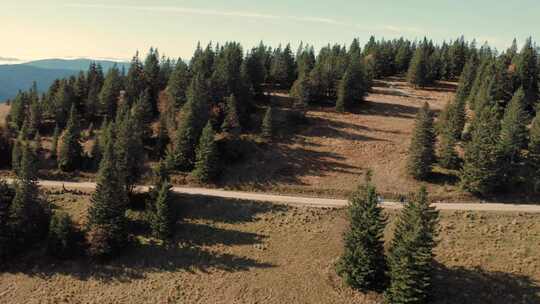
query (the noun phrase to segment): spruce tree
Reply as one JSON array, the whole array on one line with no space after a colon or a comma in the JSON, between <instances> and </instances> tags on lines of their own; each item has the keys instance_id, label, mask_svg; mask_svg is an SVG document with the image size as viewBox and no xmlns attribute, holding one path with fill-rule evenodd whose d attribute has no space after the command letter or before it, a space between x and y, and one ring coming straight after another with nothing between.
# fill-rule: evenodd
<instances>
[{"instance_id":1,"label":"spruce tree","mask_svg":"<svg viewBox=\"0 0 540 304\"><path fill-rule=\"evenodd\" d=\"M241 132L241 128L238 116L236 99L234 95L232 95L227 99L227 103L226 114L223 123L221 127L224 132L234 137L238 136Z\"/></svg>"},{"instance_id":2,"label":"spruce tree","mask_svg":"<svg viewBox=\"0 0 540 304\"><path fill-rule=\"evenodd\" d=\"M268 139L272 139L274 135L275 131L274 126L274 118L273 109L271 105L270 107L268 107L263 118L261 129L262 133L261 133L263 138Z\"/></svg>"},{"instance_id":3,"label":"spruce tree","mask_svg":"<svg viewBox=\"0 0 540 304\"><path fill-rule=\"evenodd\" d=\"M529 179L532 185L535 192L538 192L540 189L540 109L538 109L535 117L532 122L529 139L528 148L527 164L528 166Z\"/></svg>"},{"instance_id":4,"label":"spruce tree","mask_svg":"<svg viewBox=\"0 0 540 304\"><path fill-rule=\"evenodd\" d=\"M82 161L83 151L81 144L80 132L78 122L79 119L76 110L75 105L73 105L70 113L70 117L68 122L62 139L62 143L58 152L58 165L59 169L65 172L70 172L75 170L80 169Z\"/></svg>"},{"instance_id":5,"label":"spruce tree","mask_svg":"<svg viewBox=\"0 0 540 304\"><path fill-rule=\"evenodd\" d=\"M425 51L423 46L418 46L412 58L407 74L407 81L416 87L422 87L426 86L429 82L428 77L428 72L427 61Z\"/></svg>"},{"instance_id":6,"label":"spruce tree","mask_svg":"<svg viewBox=\"0 0 540 304\"><path fill-rule=\"evenodd\" d=\"M383 214L382 208L378 205L378 196L375 187L370 183L369 172L365 184L359 187L351 196L349 200L349 215L350 227L344 236L345 249L337 266L337 273L342 276L347 284L352 287L363 291L372 290L380 290L385 287L386 279L385 273L387 268L384 252L384 230L386 223L386 218Z\"/></svg>"},{"instance_id":7,"label":"spruce tree","mask_svg":"<svg viewBox=\"0 0 540 304\"><path fill-rule=\"evenodd\" d=\"M202 133L196 153L196 162L193 174L200 182L213 182L220 172L218 148L215 139L215 135L211 123L208 122Z\"/></svg>"},{"instance_id":8,"label":"spruce tree","mask_svg":"<svg viewBox=\"0 0 540 304\"><path fill-rule=\"evenodd\" d=\"M33 245L47 235L47 229L49 221L49 211L48 204L39 197L39 190L37 180L37 172L36 157L33 150L25 143L22 147L22 157L15 187L16 191L15 196L10 206L9 215L9 221L10 229L13 233L13 240L16 247L20 250Z\"/></svg>"},{"instance_id":9,"label":"spruce tree","mask_svg":"<svg viewBox=\"0 0 540 304\"><path fill-rule=\"evenodd\" d=\"M93 256L99 257L110 256L122 248L127 243L127 224L125 216L125 212L127 204L127 198L124 188L123 180L119 173L117 165L117 160L115 156L115 138L112 123L106 130L108 139L104 146L103 156L100 165L97 181L96 189L91 198L92 203L88 211L87 228L88 233L89 253Z\"/></svg>"},{"instance_id":10,"label":"spruce tree","mask_svg":"<svg viewBox=\"0 0 540 304\"><path fill-rule=\"evenodd\" d=\"M418 112L416 116L412 140L409 148L407 166L407 170L410 175L416 179L426 179L431 172L432 166L435 160L434 143L435 145L435 137L433 125L433 114L429 107L429 103L424 103L423 107Z\"/></svg>"},{"instance_id":11,"label":"spruce tree","mask_svg":"<svg viewBox=\"0 0 540 304\"><path fill-rule=\"evenodd\" d=\"M525 110L532 111L539 99L539 78L538 55L536 47L532 42L532 38L528 38L520 53L518 62L517 63L517 70L525 96Z\"/></svg>"},{"instance_id":12,"label":"spruce tree","mask_svg":"<svg viewBox=\"0 0 540 304\"><path fill-rule=\"evenodd\" d=\"M169 132L167 126L166 118L164 115L160 115L159 122L157 138L154 152L154 156L158 159L160 159L165 155L166 149L170 142Z\"/></svg>"},{"instance_id":13,"label":"spruce tree","mask_svg":"<svg viewBox=\"0 0 540 304\"><path fill-rule=\"evenodd\" d=\"M78 234L73 222L68 214L59 212L61 213L54 213L51 218L47 240L47 250L48 254L58 258L65 259L74 256L77 252L79 246L78 241Z\"/></svg>"},{"instance_id":14,"label":"spruce tree","mask_svg":"<svg viewBox=\"0 0 540 304\"><path fill-rule=\"evenodd\" d=\"M299 78L294 82L290 92L290 96L295 99L295 106L304 107L308 105L312 98L311 93L311 88L308 73L307 75L307 71L306 74L300 74Z\"/></svg>"},{"instance_id":15,"label":"spruce tree","mask_svg":"<svg viewBox=\"0 0 540 304\"><path fill-rule=\"evenodd\" d=\"M115 149L116 153L116 161L118 172L128 193L132 193L135 186L142 176L144 172L145 153L142 138L142 130L138 129L138 124L135 120L136 117L132 116L128 110L116 121L117 134L116 145Z\"/></svg>"},{"instance_id":16,"label":"spruce tree","mask_svg":"<svg viewBox=\"0 0 540 304\"><path fill-rule=\"evenodd\" d=\"M432 207L428 201L426 188L422 187L416 195L412 196L401 212L397 222L387 259L388 261L390 284L384 295L385 303L392 304L428 303L433 273L433 249L436 244L438 216L438 212Z\"/></svg>"},{"instance_id":17,"label":"spruce tree","mask_svg":"<svg viewBox=\"0 0 540 304\"><path fill-rule=\"evenodd\" d=\"M441 138L439 154L439 159L438 161L441 166L448 169L457 169L459 164L459 157L456 151L456 140L452 134L448 131L442 131Z\"/></svg>"},{"instance_id":18,"label":"spruce tree","mask_svg":"<svg viewBox=\"0 0 540 304\"><path fill-rule=\"evenodd\" d=\"M109 120L113 120L116 116L116 112L118 104L118 99L120 95L121 85L121 79L120 72L116 66L109 70L99 94L99 100L101 109L101 113Z\"/></svg>"},{"instance_id":19,"label":"spruce tree","mask_svg":"<svg viewBox=\"0 0 540 304\"><path fill-rule=\"evenodd\" d=\"M15 194L14 189L7 184L4 180L0 180L0 263L4 263L4 259L5 259L10 255L12 248L12 235L9 223L9 211L13 198Z\"/></svg>"},{"instance_id":20,"label":"spruce tree","mask_svg":"<svg viewBox=\"0 0 540 304\"><path fill-rule=\"evenodd\" d=\"M361 59L354 55L345 73L339 84L337 94L336 111L341 112L350 111L354 103L362 101L367 91L364 76L363 69L361 65Z\"/></svg>"},{"instance_id":21,"label":"spruce tree","mask_svg":"<svg viewBox=\"0 0 540 304\"><path fill-rule=\"evenodd\" d=\"M176 66L170 77L167 87L167 91L174 101L175 109L179 110L187 100L186 93L190 83L189 72L188 67L180 57L177 61Z\"/></svg>"},{"instance_id":22,"label":"spruce tree","mask_svg":"<svg viewBox=\"0 0 540 304\"><path fill-rule=\"evenodd\" d=\"M527 127L526 123L528 114L525 112L524 107L526 102L524 89L520 88L515 94L506 109L501 125L501 127L499 147L502 159L501 160L501 176L504 178L505 184L510 184L517 181L519 178L519 170L522 159L522 149L526 148L527 140Z\"/></svg>"},{"instance_id":23,"label":"spruce tree","mask_svg":"<svg viewBox=\"0 0 540 304\"><path fill-rule=\"evenodd\" d=\"M468 191L479 194L488 194L494 190L500 184L500 151L498 148L500 137L500 124L496 107L484 107L473 119L471 127L471 140L465 147L464 161L462 170L460 176L462 186Z\"/></svg>"},{"instance_id":24,"label":"spruce tree","mask_svg":"<svg viewBox=\"0 0 540 304\"><path fill-rule=\"evenodd\" d=\"M21 141L15 139L12 150L11 158L12 164L11 162L11 167L13 171L16 175L19 175L19 171L21 162L22 154L22 145Z\"/></svg>"},{"instance_id":25,"label":"spruce tree","mask_svg":"<svg viewBox=\"0 0 540 304\"><path fill-rule=\"evenodd\" d=\"M174 232L174 213L171 206L171 186L166 180L158 190L158 194L155 203L155 211L152 216L151 225L152 232L154 236L162 240L167 240L171 238Z\"/></svg>"}]
</instances>

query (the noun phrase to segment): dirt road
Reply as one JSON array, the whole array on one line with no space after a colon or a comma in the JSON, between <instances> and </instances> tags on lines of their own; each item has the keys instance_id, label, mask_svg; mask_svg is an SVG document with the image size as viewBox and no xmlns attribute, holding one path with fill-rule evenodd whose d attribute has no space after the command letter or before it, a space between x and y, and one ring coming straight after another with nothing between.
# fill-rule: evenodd
<instances>
[{"instance_id":1,"label":"dirt road","mask_svg":"<svg viewBox=\"0 0 540 304\"><path fill-rule=\"evenodd\" d=\"M173 187L173 192L184 194L217 197L243 200L267 202L297 206L305 206L323 208L338 208L347 206L347 201L340 199L319 198L290 196L234 191L227 190L186 187ZM540 213L540 205L526 205L508 204L486 203L435 203L434 206L440 210L486 211L516 212L533 213ZM43 180L39 182L40 186L47 188L60 188L86 190L91 190L95 188L95 183L91 182L68 182ZM395 209L401 208L402 204L390 201L383 201L381 204L384 208ZM137 188L143 191L147 190L149 186L141 186ZM8 179L8 183L13 181Z\"/></svg>"}]
</instances>

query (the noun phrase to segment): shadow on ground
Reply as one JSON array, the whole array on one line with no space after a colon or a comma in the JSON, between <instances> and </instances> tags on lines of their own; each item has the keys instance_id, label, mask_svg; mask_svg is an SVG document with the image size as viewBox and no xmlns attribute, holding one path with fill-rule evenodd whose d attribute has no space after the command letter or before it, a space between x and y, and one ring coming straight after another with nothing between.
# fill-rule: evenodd
<instances>
[{"instance_id":1,"label":"shadow on ground","mask_svg":"<svg viewBox=\"0 0 540 304\"><path fill-rule=\"evenodd\" d=\"M540 303L540 287L539 283L526 276L501 272L490 272L479 269L467 269L460 267L449 268L439 264L436 268L434 284L433 287L436 295L433 303L442 304L454 304L458 303L479 304L503 304L514 303L533 304Z\"/></svg>"}]
</instances>

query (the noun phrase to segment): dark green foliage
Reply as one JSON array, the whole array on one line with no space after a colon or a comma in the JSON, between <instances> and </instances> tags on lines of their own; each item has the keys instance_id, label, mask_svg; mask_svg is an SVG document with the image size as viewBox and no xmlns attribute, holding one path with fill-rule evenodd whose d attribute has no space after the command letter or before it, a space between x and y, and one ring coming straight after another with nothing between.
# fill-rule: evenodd
<instances>
[{"instance_id":1,"label":"dark green foliage","mask_svg":"<svg viewBox=\"0 0 540 304\"><path fill-rule=\"evenodd\" d=\"M363 291L370 290L380 290L385 287L386 281L385 273L387 269L384 251L384 242L383 238L386 222L386 218L383 214L382 208L378 205L378 196L375 188L370 182L368 177L365 184L360 187L354 192L349 200L349 215L350 227L344 235L345 250L337 266L337 273L342 276L347 284L352 287Z\"/></svg>"},{"instance_id":2,"label":"dark green foliage","mask_svg":"<svg viewBox=\"0 0 540 304\"><path fill-rule=\"evenodd\" d=\"M407 166L407 170L410 175L416 179L425 179L431 172L432 166L435 160L434 143L435 145L435 137L433 125L433 114L430 109L428 104L424 103L423 107L419 111L416 117L412 140L409 148Z\"/></svg>"},{"instance_id":3,"label":"dark green foliage","mask_svg":"<svg viewBox=\"0 0 540 304\"><path fill-rule=\"evenodd\" d=\"M407 75L407 81L415 86L419 87L423 87L429 84L428 71L428 65L426 51L424 47L421 46L417 48L411 61Z\"/></svg>"},{"instance_id":4,"label":"dark green foliage","mask_svg":"<svg viewBox=\"0 0 540 304\"><path fill-rule=\"evenodd\" d=\"M196 153L196 162L193 174L200 182L210 182L215 180L218 176L220 172L219 154L215 140L215 135L211 123L208 122L202 133Z\"/></svg>"},{"instance_id":5,"label":"dark green foliage","mask_svg":"<svg viewBox=\"0 0 540 304\"><path fill-rule=\"evenodd\" d=\"M529 139L528 148L529 151L527 159L528 170L529 179L534 188L536 192L540 191L540 108L537 112L535 117L532 122Z\"/></svg>"},{"instance_id":6,"label":"dark green foliage","mask_svg":"<svg viewBox=\"0 0 540 304\"><path fill-rule=\"evenodd\" d=\"M59 169L65 172L70 172L81 168L82 159L83 153L83 149L81 145L80 131L78 123L79 119L76 110L75 105L73 105L71 111L69 120L62 138L62 143L58 152L58 165Z\"/></svg>"},{"instance_id":7,"label":"dark green foliage","mask_svg":"<svg viewBox=\"0 0 540 304\"><path fill-rule=\"evenodd\" d=\"M18 175L19 173L20 165L22 157L22 145L23 145L19 140L15 140L13 145L11 157L11 167L15 174Z\"/></svg>"},{"instance_id":8,"label":"dark green foliage","mask_svg":"<svg viewBox=\"0 0 540 304\"><path fill-rule=\"evenodd\" d=\"M47 251L49 255L62 259L71 258L79 253L81 237L74 224L68 214L62 213L54 213L50 221L49 230L47 241Z\"/></svg>"},{"instance_id":9,"label":"dark green foliage","mask_svg":"<svg viewBox=\"0 0 540 304\"><path fill-rule=\"evenodd\" d=\"M127 204L127 198L124 188L123 179L119 172L115 154L116 146L112 123L107 129L107 141L104 145L103 154L97 179L97 184L96 189L91 198L91 205L88 212L87 227L87 235L90 255L98 257L110 256L124 247L127 241L127 224L125 216L125 212Z\"/></svg>"},{"instance_id":10,"label":"dark green foliage","mask_svg":"<svg viewBox=\"0 0 540 304\"><path fill-rule=\"evenodd\" d=\"M539 99L539 78L538 55L536 48L530 37L526 42L521 51L517 64L517 72L519 76L520 84L524 91L525 96L524 105L525 109L529 111L533 110Z\"/></svg>"},{"instance_id":11,"label":"dark green foliage","mask_svg":"<svg viewBox=\"0 0 540 304\"><path fill-rule=\"evenodd\" d=\"M145 77L144 72L144 68L142 62L140 61L138 51L134 57L133 57L125 79L125 91L126 97L129 102L132 102L138 99L141 94L145 91L146 85Z\"/></svg>"},{"instance_id":12,"label":"dark green foliage","mask_svg":"<svg viewBox=\"0 0 540 304\"><path fill-rule=\"evenodd\" d=\"M0 180L0 263L10 254L11 248L11 244L12 236L11 231L9 223L9 211L11 203L15 195L14 189L8 185L4 180Z\"/></svg>"},{"instance_id":13,"label":"dark green foliage","mask_svg":"<svg viewBox=\"0 0 540 304\"><path fill-rule=\"evenodd\" d=\"M69 112L73 104L74 96L72 87L66 81L62 81L58 90L54 96L54 102L55 120L58 125L62 128L65 126L69 118Z\"/></svg>"},{"instance_id":14,"label":"dark green foliage","mask_svg":"<svg viewBox=\"0 0 540 304\"><path fill-rule=\"evenodd\" d=\"M23 145L22 150L22 157L15 187L16 192L9 210L9 223L13 238L12 241L15 250L22 250L32 246L47 235L50 214L48 203L39 197L39 191L37 183L37 174L36 157L33 151L27 145Z\"/></svg>"},{"instance_id":15,"label":"dark green foliage","mask_svg":"<svg viewBox=\"0 0 540 304\"><path fill-rule=\"evenodd\" d=\"M456 140L454 136L449 133L449 131L444 131L441 135L440 148L439 153L439 157L438 161L441 166L448 169L457 169L459 165L459 157L456 151Z\"/></svg>"},{"instance_id":16,"label":"dark green foliage","mask_svg":"<svg viewBox=\"0 0 540 304\"><path fill-rule=\"evenodd\" d=\"M12 145L10 137L7 129L0 127L0 168L4 167L8 167L11 163L11 159Z\"/></svg>"},{"instance_id":17,"label":"dark green foliage","mask_svg":"<svg viewBox=\"0 0 540 304\"><path fill-rule=\"evenodd\" d=\"M295 105L304 107L308 105L312 98L311 89L311 85L308 74L301 74L298 79L294 83L290 91L290 95L295 101Z\"/></svg>"},{"instance_id":18,"label":"dark green foliage","mask_svg":"<svg viewBox=\"0 0 540 304\"><path fill-rule=\"evenodd\" d=\"M466 118L465 105L465 101L457 98L452 102L448 102L441 114L438 125L438 134L446 133L446 135L450 136L456 141L460 140L465 126Z\"/></svg>"},{"instance_id":19,"label":"dark green foliage","mask_svg":"<svg viewBox=\"0 0 540 304\"><path fill-rule=\"evenodd\" d=\"M119 176L123 181L125 188L128 193L132 193L135 186L142 176L144 172L145 152L144 153L143 137L142 122L136 120L137 118L141 119L143 117L131 115L131 113L128 109L122 116L117 119L116 126L116 140L115 142L116 164Z\"/></svg>"},{"instance_id":20,"label":"dark green foliage","mask_svg":"<svg viewBox=\"0 0 540 304\"><path fill-rule=\"evenodd\" d=\"M240 121L239 121L237 109L237 104L235 96L231 95L227 100L226 116L225 117L223 123L221 127L223 131L229 135L235 137L239 135L241 131Z\"/></svg>"},{"instance_id":21,"label":"dark green foliage","mask_svg":"<svg viewBox=\"0 0 540 304\"><path fill-rule=\"evenodd\" d=\"M267 139L271 139L273 138L275 134L274 123L274 116L273 112L274 112L273 108L271 106L269 107L268 107L263 118L261 129L261 134L263 138Z\"/></svg>"},{"instance_id":22,"label":"dark green foliage","mask_svg":"<svg viewBox=\"0 0 540 304\"><path fill-rule=\"evenodd\" d=\"M458 88L456 94L456 100L465 102L471 92L476 76L478 68L478 60L475 54L470 56L465 65L462 73L459 79Z\"/></svg>"},{"instance_id":23,"label":"dark green foliage","mask_svg":"<svg viewBox=\"0 0 540 304\"><path fill-rule=\"evenodd\" d=\"M167 87L167 91L173 100L175 105L175 109L180 109L187 100L186 94L190 83L190 80L188 66L179 58L176 64L175 68L170 77Z\"/></svg>"},{"instance_id":24,"label":"dark green foliage","mask_svg":"<svg viewBox=\"0 0 540 304\"><path fill-rule=\"evenodd\" d=\"M208 97L205 82L200 74L194 77L188 93L188 102L182 108L181 113L181 120L178 127L174 141L173 151L168 156L169 161L175 169L183 170L191 170L194 166L196 154L195 152L202 130L207 122L209 114Z\"/></svg>"},{"instance_id":25,"label":"dark green foliage","mask_svg":"<svg viewBox=\"0 0 540 304\"><path fill-rule=\"evenodd\" d=\"M116 112L118 105L118 100L120 95L121 85L121 77L118 68L114 67L109 70L105 79L103 85L99 94L99 100L100 104L101 112L108 120L113 120L116 116Z\"/></svg>"},{"instance_id":26,"label":"dark green foliage","mask_svg":"<svg viewBox=\"0 0 540 304\"><path fill-rule=\"evenodd\" d=\"M341 112L350 111L354 104L362 101L367 92L367 86L360 58L356 56L352 58L346 71L338 86L338 95L336 105L336 111Z\"/></svg>"},{"instance_id":27,"label":"dark green foliage","mask_svg":"<svg viewBox=\"0 0 540 304\"><path fill-rule=\"evenodd\" d=\"M159 54L158 49L150 48L149 52L145 60L144 65L144 77L146 82L146 86L149 90L150 94L150 102L153 113L157 113L157 106L159 94L164 84L162 82L160 70Z\"/></svg>"},{"instance_id":28,"label":"dark green foliage","mask_svg":"<svg viewBox=\"0 0 540 304\"><path fill-rule=\"evenodd\" d=\"M134 122L134 130L139 133L142 138L143 142L147 142L151 138L153 131L152 133L151 125L153 120L152 117L153 117L150 100L150 94L149 90L145 90L139 97L133 105L131 112L133 117L132 118Z\"/></svg>"},{"instance_id":29,"label":"dark green foliage","mask_svg":"<svg viewBox=\"0 0 540 304\"><path fill-rule=\"evenodd\" d=\"M158 130L155 148L154 150L154 154L157 159L161 159L165 154L166 149L170 142L169 132L167 126L166 118L164 115L160 115L159 122Z\"/></svg>"},{"instance_id":30,"label":"dark green foliage","mask_svg":"<svg viewBox=\"0 0 540 304\"><path fill-rule=\"evenodd\" d=\"M280 47L274 50L270 70L270 76L274 84L284 89L290 89L293 82L296 77L295 72L296 72L296 68L290 45L289 44L283 49Z\"/></svg>"},{"instance_id":31,"label":"dark green foliage","mask_svg":"<svg viewBox=\"0 0 540 304\"><path fill-rule=\"evenodd\" d=\"M495 190L500 183L500 151L498 147L500 136L500 124L496 108L486 107L476 114L472 122L471 141L465 147L464 162L460 177L462 186L467 190L474 193L483 194L487 194Z\"/></svg>"},{"instance_id":32,"label":"dark green foliage","mask_svg":"<svg viewBox=\"0 0 540 304\"><path fill-rule=\"evenodd\" d=\"M26 118L26 109L29 103L29 99L27 94L23 92L19 92L15 98L11 103L9 115L9 126L16 130L20 130Z\"/></svg>"},{"instance_id":33,"label":"dark green foliage","mask_svg":"<svg viewBox=\"0 0 540 304\"><path fill-rule=\"evenodd\" d=\"M515 94L506 109L501 125L500 139L499 146L501 157L501 173L504 180L505 184L509 185L518 181L520 165L523 159L522 154L522 150L526 147L528 134L526 122L527 112L524 110L526 102L524 89L520 88Z\"/></svg>"},{"instance_id":34,"label":"dark green foliage","mask_svg":"<svg viewBox=\"0 0 540 304\"><path fill-rule=\"evenodd\" d=\"M428 201L426 188L422 187L416 195L412 196L402 211L397 221L393 239L390 247L387 260L389 268L390 285L385 293L385 303L391 304L428 303L433 275L433 249L436 244L438 217L438 212L432 207Z\"/></svg>"},{"instance_id":35,"label":"dark green foliage","mask_svg":"<svg viewBox=\"0 0 540 304\"><path fill-rule=\"evenodd\" d=\"M155 210L151 218L151 227L153 235L157 238L163 240L168 240L173 236L174 232L174 226L175 222L174 213L171 206L171 185L166 181L162 183L162 184L158 190L158 194L155 203Z\"/></svg>"},{"instance_id":36,"label":"dark green foliage","mask_svg":"<svg viewBox=\"0 0 540 304\"><path fill-rule=\"evenodd\" d=\"M37 99L33 99L30 105L29 122L29 132L31 135L35 135L39 130L41 126L42 122L42 111L41 106L38 100Z\"/></svg>"}]
</instances>

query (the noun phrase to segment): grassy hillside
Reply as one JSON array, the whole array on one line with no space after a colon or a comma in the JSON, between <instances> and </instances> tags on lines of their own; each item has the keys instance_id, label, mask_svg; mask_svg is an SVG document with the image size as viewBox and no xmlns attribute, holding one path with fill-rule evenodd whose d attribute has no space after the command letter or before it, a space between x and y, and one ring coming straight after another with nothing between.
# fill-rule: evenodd
<instances>
[{"instance_id":1,"label":"grassy hillside","mask_svg":"<svg viewBox=\"0 0 540 304\"><path fill-rule=\"evenodd\" d=\"M34 252L11 264L0 276L0 303L247 303L380 303L381 295L357 293L343 285L341 279L335 275L334 265L342 249L342 234L347 225L345 211L287 207L278 205L180 196L175 204L184 220L176 225L178 232L174 243L167 247L149 237L147 228L139 220L142 215L134 210L129 213L134 241L124 254L111 262L95 263L82 258L75 261L61 262L42 257L41 253ZM435 251L438 265L435 277L435 297L432 303L493 303L540 303L540 260L537 254L540 250L540 215L503 213L445 212L441 214L439 243ZM54 192L49 194L58 210L67 211L79 223L84 220L90 196ZM386 235L390 238L395 215L392 211L389 215L391 223Z\"/></svg>"}]
</instances>

